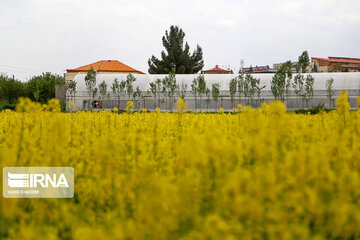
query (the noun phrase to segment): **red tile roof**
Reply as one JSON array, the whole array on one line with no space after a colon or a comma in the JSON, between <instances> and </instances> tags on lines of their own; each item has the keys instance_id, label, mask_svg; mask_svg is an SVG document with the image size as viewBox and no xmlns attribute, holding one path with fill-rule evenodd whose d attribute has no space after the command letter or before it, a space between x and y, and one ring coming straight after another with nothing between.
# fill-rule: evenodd
<instances>
[{"instance_id":1,"label":"red tile roof","mask_svg":"<svg viewBox=\"0 0 360 240\"><path fill-rule=\"evenodd\" d=\"M215 67L216 68L208 69L210 70L205 70L203 71L204 73L209 72L219 72L232 73L232 72L231 70L227 70L219 68L217 64Z\"/></svg>"},{"instance_id":2,"label":"red tile roof","mask_svg":"<svg viewBox=\"0 0 360 240\"><path fill-rule=\"evenodd\" d=\"M102 60L97 62L80 67L73 69L68 69L67 72L87 72L92 68L98 72L116 72L133 73L144 74L143 72L139 71L128 66L116 60Z\"/></svg>"},{"instance_id":3,"label":"red tile roof","mask_svg":"<svg viewBox=\"0 0 360 240\"><path fill-rule=\"evenodd\" d=\"M331 59L321 58L313 57L313 59L323 60L324 61L338 63L349 63L360 64L360 60L358 61L354 60L338 59Z\"/></svg>"}]
</instances>

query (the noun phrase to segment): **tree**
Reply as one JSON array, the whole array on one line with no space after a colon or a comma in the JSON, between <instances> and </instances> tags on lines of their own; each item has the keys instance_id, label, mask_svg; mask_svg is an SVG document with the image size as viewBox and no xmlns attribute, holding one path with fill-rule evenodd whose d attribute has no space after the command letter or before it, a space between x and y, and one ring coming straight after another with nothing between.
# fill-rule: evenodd
<instances>
[{"instance_id":1,"label":"tree","mask_svg":"<svg viewBox=\"0 0 360 240\"><path fill-rule=\"evenodd\" d=\"M75 95L77 92L76 90L77 82L73 81L71 81L68 86L68 90L70 95L71 101L74 101L75 97Z\"/></svg>"},{"instance_id":2,"label":"tree","mask_svg":"<svg viewBox=\"0 0 360 240\"><path fill-rule=\"evenodd\" d=\"M216 103L215 110L216 112L217 106L217 102L219 98L220 92L220 84L218 83L214 83L216 84L212 84L212 95L213 99L215 102Z\"/></svg>"},{"instance_id":3,"label":"tree","mask_svg":"<svg viewBox=\"0 0 360 240\"><path fill-rule=\"evenodd\" d=\"M154 98L154 110L156 107L156 103L157 93L156 84L157 83L153 82L148 83L150 84L150 91Z\"/></svg>"},{"instance_id":4,"label":"tree","mask_svg":"<svg viewBox=\"0 0 360 240\"><path fill-rule=\"evenodd\" d=\"M162 81L163 92L165 97L166 105L166 109L168 106L168 101L169 103L171 99L173 103L174 102L174 98L176 91L177 87L176 80L176 72L175 68L173 68L167 77L165 77Z\"/></svg>"},{"instance_id":5,"label":"tree","mask_svg":"<svg viewBox=\"0 0 360 240\"><path fill-rule=\"evenodd\" d=\"M312 72L316 73L317 71L318 73L318 67L316 63L314 63L314 65L312 69Z\"/></svg>"},{"instance_id":6,"label":"tree","mask_svg":"<svg viewBox=\"0 0 360 240\"><path fill-rule=\"evenodd\" d=\"M112 84L111 89L114 95L117 97L118 101L118 105L120 106L120 85L117 78L115 78Z\"/></svg>"},{"instance_id":7,"label":"tree","mask_svg":"<svg viewBox=\"0 0 360 240\"><path fill-rule=\"evenodd\" d=\"M239 104L241 104L241 97L244 92L244 88L245 84L244 79L244 75L242 74L241 73L238 77L238 86L237 86L239 97Z\"/></svg>"},{"instance_id":8,"label":"tree","mask_svg":"<svg viewBox=\"0 0 360 240\"><path fill-rule=\"evenodd\" d=\"M190 50L189 46L186 41L184 46L184 40L185 34L182 29L177 26L170 26L170 32L166 31L162 39L162 43L166 51L161 51L161 60L153 56L148 60L149 70L147 71L151 74L169 74L174 67L176 70L176 74L193 74L199 72L204 66L202 49L198 44L193 54L190 54Z\"/></svg>"},{"instance_id":9,"label":"tree","mask_svg":"<svg viewBox=\"0 0 360 240\"><path fill-rule=\"evenodd\" d=\"M184 100L185 103L185 99L188 85L182 82L177 88L178 88L178 97Z\"/></svg>"},{"instance_id":10,"label":"tree","mask_svg":"<svg viewBox=\"0 0 360 240\"><path fill-rule=\"evenodd\" d=\"M205 94L207 98L207 112L208 110L210 100L211 92L209 88L206 88L205 93Z\"/></svg>"},{"instance_id":11,"label":"tree","mask_svg":"<svg viewBox=\"0 0 360 240\"><path fill-rule=\"evenodd\" d=\"M107 85L105 81L104 81L100 83L98 87L100 96L100 100L104 100L107 96Z\"/></svg>"},{"instance_id":12,"label":"tree","mask_svg":"<svg viewBox=\"0 0 360 240\"><path fill-rule=\"evenodd\" d=\"M198 88L199 90L198 83L198 78L194 78L191 85L191 90L195 98L195 113L196 111L197 100Z\"/></svg>"},{"instance_id":13,"label":"tree","mask_svg":"<svg viewBox=\"0 0 360 240\"><path fill-rule=\"evenodd\" d=\"M299 73L305 73L307 68L310 64L310 60L308 54L307 50L306 52L305 50L298 58L298 62L296 66L296 71Z\"/></svg>"},{"instance_id":14,"label":"tree","mask_svg":"<svg viewBox=\"0 0 360 240\"><path fill-rule=\"evenodd\" d=\"M331 109L332 105L332 98L335 94L335 91L333 89L333 84L334 80L335 79L331 78L326 81L327 96L329 100L329 106Z\"/></svg>"},{"instance_id":15,"label":"tree","mask_svg":"<svg viewBox=\"0 0 360 240\"><path fill-rule=\"evenodd\" d=\"M267 85L260 86L260 78L253 78L254 86L255 90L257 94L259 106L260 106L261 99L260 98L261 94L261 90L265 88L266 86Z\"/></svg>"},{"instance_id":16,"label":"tree","mask_svg":"<svg viewBox=\"0 0 360 240\"><path fill-rule=\"evenodd\" d=\"M294 87L294 91L297 97L297 105L299 108L299 99L303 94L304 87L304 83L305 81L304 76L299 73L294 77L294 82L292 84L293 89Z\"/></svg>"},{"instance_id":17,"label":"tree","mask_svg":"<svg viewBox=\"0 0 360 240\"><path fill-rule=\"evenodd\" d=\"M314 94L313 91L314 78L310 75L307 75L306 79L305 80L305 98L307 107L309 107L309 104L308 104L311 99L312 99Z\"/></svg>"},{"instance_id":18,"label":"tree","mask_svg":"<svg viewBox=\"0 0 360 240\"><path fill-rule=\"evenodd\" d=\"M25 92L24 85L23 83L17 80L13 77L9 77L5 75L0 75L0 100L5 100L9 103L12 103L16 102L19 97L23 96Z\"/></svg>"},{"instance_id":19,"label":"tree","mask_svg":"<svg viewBox=\"0 0 360 240\"><path fill-rule=\"evenodd\" d=\"M92 103L91 103L94 97L95 97L98 90L97 89L95 86L96 86L96 71L95 71L91 68L87 73L87 75L85 77L85 84L87 89L89 93L90 99L90 105L89 103L90 108L92 107Z\"/></svg>"},{"instance_id":20,"label":"tree","mask_svg":"<svg viewBox=\"0 0 360 240\"><path fill-rule=\"evenodd\" d=\"M61 76L56 74L52 74L49 72L47 72L40 75L32 77L25 85L25 89L26 95L32 99L32 100L39 101L43 103L45 103L49 100L55 97L55 86L58 85L63 85L64 83L64 77Z\"/></svg>"},{"instance_id":21,"label":"tree","mask_svg":"<svg viewBox=\"0 0 360 240\"><path fill-rule=\"evenodd\" d=\"M130 73L129 75L128 73L125 83L126 92L128 96L128 100L130 101L133 91L133 85L132 85L136 80L136 78Z\"/></svg>"},{"instance_id":22,"label":"tree","mask_svg":"<svg viewBox=\"0 0 360 240\"><path fill-rule=\"evenodd\" d=\"M205 94L206 90L206 83L204 77L204 75L200 75L199 77L198 75L198 92L200 100L200 113L201 111L201 105L202 95Z\"/></svg>"},{"instance_id":23,"label":"tree","mask_svg":"<svg viewBox=\"0 0 360 240\"><path fill-rule=\"evenodd\" d=\"M271 90L275 98L275 99L279 99L282 101L286 100L285 99L285 94L288 95L290 90L292 74L291 65L291 61L287 61L287 62L283 64L275 74L272 79L271 84Z\"/></svg>"},{"instance_id":24,"label":"tree","mask_svg":"<svg viewBox=\"0 0 360 240\"><path fill-rule=\"evenodd\" d=\"M133 93L132 95L133 97L134 102L135 100L135 108L138 109L138 103L137 98L141 98L142 96L141 90L140 89L138 85L136 89Z\"/></svg>"},{"instance_id":25,"label":"tree","mask_svg":"<svg viewBox=\"0 0 360 240\"><path fill-rule=\"evenodd\" d=\"M234 107L233 104L234 97L237 91L237 87L238 81L236 76L235 78L231 79L229 85L229 91L231 98L231 105L232 109Z\"/></svg>"}]
</instances>

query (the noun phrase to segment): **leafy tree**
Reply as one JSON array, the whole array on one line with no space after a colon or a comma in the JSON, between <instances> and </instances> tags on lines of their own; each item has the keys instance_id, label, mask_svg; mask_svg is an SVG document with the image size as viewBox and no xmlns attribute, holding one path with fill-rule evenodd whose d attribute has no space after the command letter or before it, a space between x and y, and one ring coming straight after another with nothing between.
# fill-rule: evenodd
<instances>
[{"instance_id":1,"label":"leafy tree","mask_svg":"<svg viewBox=\"0 0 360 240\"><path fill-rule=\"evenodd\" d=\"M283 101L285 100L285 94L288 95L290 89L291 83L292 74L291 65L291 61L287 61L287 62L283 64L280 68L274 75L271 82L271 90L275 98L275 99L279 99Z\"/></svg>"},{"instance_id":2,"label":"leafy tree","mask_svg":"<svg viewBox=\"0 0 360 240\"><path fill-rule=\"evenodd\" d=\"M118 101L118 105L120 106L120 85L117 78L115 78L112 84L111 89L114 95L117 97Z\"/></svg>"},{"instance_id":3,"label":"leafy tree","mask_svg":"<svg viewBox=\"0 0 360 240\"><path fill-rule=\"evenodd\" d=\"M100 83L98 87L100 95L100 100L104 100L107 96L107 85L105 81L104 81Z\"/></svg>"},{"instance_id":4,"label":"leafy tree","mask_svg":"<svg viewBox=\"0 0 360 240\"><path fill-rule=\"evenodd\" d=\"M242 75L241 73L238 77L238 84L237 88L239 96L239 104L241 104L241 98L243 93L244 95L245 82L243 73Z\"/></svg>"},{"instance_id":5,"label":"leafy tree","mask_svg":"<svg viewBox=\"0 0 360 240\"><path fill-rule=\"evenodd\" d=\"M77 82L73 81L71 81L68 86L68 90L70 95L71 101L74 101L75 97L75 95L77 92L76 90Z\"/></svg>"},{"instance_id":6,"label":"leafy tree","mask_svg":"<svg viewBox=\"0 0 360 240\"><path fill-rule=\"evenodd\" d=\"M296 66L296 71L299 73L305 73L307 68L310 64L310 60L308 54L307 50L306 52L305 50L298 58L298 62Z\"/></svg>"},{"instance_id":7,"label":"leafy tree","mask_svg":"<svg viewBox=\"0 0 360 240\"><path fill-rule=\"evenodd\" d=\"M294 77L294 83L293 81L292 86L297 97L297 105L299 108L299 97L303 95L304 85L305 80L304 76L299 73Z\"/></svg>"},{"instance_id":8,"label":"leafy tree","mask_svg":"<svg viewBox=\"0 0 360 240\"><path fill-rule=\"evenodd\" d=\"M138 101L137 99L142 97L142 94L140 89L138 85L136 89L133 93L132 95L133 97L134 102L135 100L135 106L137 110L138 108Z\"/></svg>"},{"instance_id":9,"label":"leafy tree","mask_svg":"<svg viewBox=\"0 0 360 240\"><path fill-rule=\"evenodd\" d=\"M327 80L326 83L327 92L327 96L329 100L329 106L331 109L332 105L332 98L335 94L335 91L333 89L333 84L334 80L335 79L331 78Z\"/></svg>"},{"instance_id":10,"label":"leafy tree","mask_svg":"<svg viewBox=\"0 0 360 240\"><path fill-rule=\"evenodd\" d=\"M156 85L156 90L158 94L158 104L160 108L160 96L162 88L162 81L161 79L157 79L155 83Z\"/></svg>"},{"instance_id":11,"label":"leafy tree","mask_svg":"<svg viewBox=\"0 0 360 240\"><path fill-rule=\"evenodd\" d=\"M4 100L11 104L16 102L19 97L24 96L25 92L24 84L13 77L9 77L5 75L0 75L0 100Z\"/></svg>"},{"instance_id":12,"label":"leafy tree","mask_svg":"<svg viewBox=\"0 0 360 240\"><path fill-rule=\"evenodd\" d=\"M25 85L25 87L26 95L32 99L32 100L39 101L43 103L45 103L49 100L55 97L55 86L58 85L63 85L64 83L64 77L61 76L56 74L52 74L49 72L47 72L40 75L32 77Z\"/></svg>"},{"instance_id":13,"label":"leafy tree","mask_svg":"<svg viewBox=\"0 0 360 240\"><path fill-rule=\"evenodd\" d=\"M163 92L165 97L166 103L166 109L168 106L168 102L174 102L174 98L176 91L177 87L176 80L176 72L175 68L173 68L167 77L165 77L162 81Z\"/></svg>"},{"instance_id":14,"label":"leafy tree","mask_svg":"<svg viewBox=\"0 0 360 240\"><path fill-rule=\"evenodd\" d=\"M153 95L154 99L154 109L156 108L156 104L157 92L156 84L157 83L153 82L148 83L150 84L150 93Z\"/></svg>"},{"instance_id":15,"label":"leafy tree","mask_svg":"<svg viewBox=\"0 0 360 240\"><path fill-rule=\"evenodd\" d=\"M199 75L198 78L198 92L200 100L200 113L201 111L201 104L202 96L205 94L206 90L206 83L204 77L204 75Z\"/></svg>"},{"instance_id":16,"label":"leafy tree","mask_svg":"<svg viewBox=\"0 0 360 240\"><path fill-rule=\"evenodd\" d=\"M178 97L184 100L185 101L186 92L187 92L188 85L182 82L179 86L178 84L177 90L178 88Z\"/></svg>"},{"instance_id":17,"label":"leafy tree","mask_svg":"<svg viewBox=\"0 0 360 240\"><path fill-rule=\"evenodd\" d=\"M267 85L260 86L260 78L253 78L254 87L257 94L259 106L261 101L260 97L261 95L261 90L265 88L266 86Z\"/></svg>"},{"instance_id":18,"label":"leafy tree","mask_svg":"<svg viewBox=\"0 0 360 240\"><path fill-rule=\"evenodd\" d=\"M208 110L209 105L211 94L211 92L209 88L206 88L205 93L205 94L207 98L207 112Z\"/></svg>"},{"instance_id":19,"label":"leafy tree","mask_svg":"<svg viewBox=\"0 0 360 240\"><path fill-rule=\"evenodd\" d=\"M91 101L92 103L93 97L94 99L96 95L98 90L97 91L96 84L96 71L91 68L87 73L87 75L85 77L85 84L87 89L89 93L90 99L90 107L92 106Z\"/></svg>"},{"instance_id":20,"label":"leafy tree","mask_svg":"<svg viewBox=\"0 0 360 240\"><path fill-rule=\"evenodd\" d=\"M177 74L193 74L199 72L204 66L202 49L198 44L195 51L191 55L189 46L186 41L184 47L184 40L185 34L182 29L177 26L170 26L170 32L166 31L162 39L162 43L166 51L161 51L161 60L153 56L148 60L149 70L147 71L151 74L169 74L174 67Z\"/></svg>"},{"instance_id":21,"label":"leafy tree","mask_svg":"<svg viewBox=\"0 0 360 240\"><path fill-rule=\"evenodd\" d=\"M236 76L235 78L231 79L229 85L229 91L231 98L231 105L232 109L234 107L233 104L234 97L237 91L238 79Z\"/></svg>"},{"instance_id":22,"label":"leafy tree","mask_svg":"<svg viewBox=\"0 0 360 240\"><path fill-rule=\"evenodd\" d=\"M314 79L311 75L307 75L306 79L305 80L305 98L307 105L307 107L309 107L308 105L309 101L313 98L314 93L313 91Z\"/></svg>"},{"instance_id":23,"label":"leafy tree","mask_svg":"<svg viewBox=\"0 0 360 240\"><path fill-rule=\"evenodd\" d=\"M245 78L248 83L247 86L248 84L248 95L252 103L254 101L254 97L256 92L257 92L257 88L258 86L256 85L260 83L260 79L257 79L252 76L253 75L247 74Z\"/></svg>"},{"instance_id":24,"label":"leafy tree","mask_svg":"<svg viewBox=\"0 0 360 240\"><path fill-rule=\"evenodd\" d=\"M191 90L195 98L195 111L196 113L197 97L199 89L199 87L198 78L194 78L191 85Z\"/></svg>"},{"instance_id":25,"label":"leafy tree","mask_svg":"<svg viewBox=\"0 0 360 240\"><path fill-rule=\"evenodd\" d=\"M128 73L125 83L126 93L127 93L129 101L130 101L132 95L134 90L133 87L133 82L137 81L136 80L136 78L130 73L129 75Z\"/></svg>"},{"instance_id":26,"label":"leafy tree","mask_svg":"<svg viewBox=\"0 0 360 240\"><path fill-rule=\"evenodd\" d=\"M318 67L316 63L314 63L314 65L312 69L312 72L316 73L317 71L318 73Z\"/></svg>"},{"instance_id":27,"label":"leafy tree","mask_svg":"<svg viewBox=\"0 0 360 240\"><path fill-rule=\"evenodd\" d=\"M212 84L212 95L213 99L215 102L216 103L215 110L215 112L217 108L217 104L220 94L220 84L218 83L214 83L216 84Z\"/></svg>"}]
</instances>

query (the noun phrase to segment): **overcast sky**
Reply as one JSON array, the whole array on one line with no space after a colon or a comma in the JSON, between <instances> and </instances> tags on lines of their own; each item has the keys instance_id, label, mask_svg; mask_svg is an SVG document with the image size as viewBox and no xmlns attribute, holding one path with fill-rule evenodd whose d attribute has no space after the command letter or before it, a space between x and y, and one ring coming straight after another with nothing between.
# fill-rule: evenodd
<instances>
[{"instance_id":1,"label":"overcast sky","mask_svg":"<svg viewBox=\"0 0 360 240\"><path fill-rule=\"evenodd\" d=\"M360 57L360 0L354 0L194 0L190 1L182 0L39 0L0 0L0 72L5 72L24 80L35 74L48 71L55 73L62 74L68 69L74 68L100 60L115 59L146 73L148 69L147 60L152 55L159 57L162 49L161 39L167 29L172 25L179 25L186 34L185 40L189 43L192 52L197 43L202 47L204 54L205 70L217 64L221 66L229 65L237 71L240 65L240 60L244 59L245 66L267 65L288 60L296 60L303 50L308 50L310 56L322 57L335 56Z\"/></svg>"}]
</instances>

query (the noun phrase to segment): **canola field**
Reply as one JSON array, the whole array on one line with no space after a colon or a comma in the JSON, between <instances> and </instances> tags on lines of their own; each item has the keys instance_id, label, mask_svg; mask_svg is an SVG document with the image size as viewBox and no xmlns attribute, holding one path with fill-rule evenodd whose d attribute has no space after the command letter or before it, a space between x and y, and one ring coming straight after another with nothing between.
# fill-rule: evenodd
<instances>
[{"instance_id":1,"label":"canola field","mask_svg":"<svg viewBox=\"0 0 360 240\"><path fill-rule=\"evenodd\" d=\"M200 114L188 113L132 112L121 114L114 112L88 112L62 113L57 111L56 102L52 102L45 108L22 99L17 108L17 112L7 111L0 113L0 157L1 167L14 166L69 166L75 169L75 196L71 199L14 199L0 198L0 239L317 239L360 239L360 110L349 111L346 92L337 99L339 109L314 115L297 115L287 111L282 103L275 102L257 109L239 107L236 113ZM184 102L179 102L179 110L184 109Z\"/></svg>"}]
</instances>

